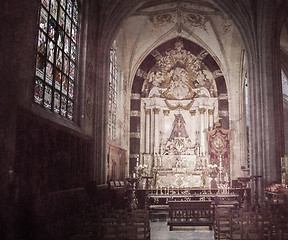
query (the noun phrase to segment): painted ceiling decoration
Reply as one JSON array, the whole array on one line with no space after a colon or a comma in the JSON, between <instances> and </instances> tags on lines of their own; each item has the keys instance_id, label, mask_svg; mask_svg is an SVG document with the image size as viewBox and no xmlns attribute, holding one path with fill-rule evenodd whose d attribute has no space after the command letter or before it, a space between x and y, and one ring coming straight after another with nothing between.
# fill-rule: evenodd
<instances>
[{"instance_id":1,"label":"painted ceiling decoration","mask_svg":"<svg viewBox=\"0 0 288 240\"><path fill-rule=\"evenodd\" d=\"M136 15L146 15L149 17L149 21L153 24L156 29L162 27L166 26L169 24L175 24L178 32L180 32L184 29L188 30L187 29L192 27L199 28L203 29L204 31L208 31L207 24L212 21L212 16L221 16L222 20L222 30L224 35L230 30L232 26L231 21L226 17L214 6L208 3L202 4L182 2L176 2L178 3L165 4L161 4L157 6L150 7L144 6L139 10Z\"/></svg>"}]
</instances>

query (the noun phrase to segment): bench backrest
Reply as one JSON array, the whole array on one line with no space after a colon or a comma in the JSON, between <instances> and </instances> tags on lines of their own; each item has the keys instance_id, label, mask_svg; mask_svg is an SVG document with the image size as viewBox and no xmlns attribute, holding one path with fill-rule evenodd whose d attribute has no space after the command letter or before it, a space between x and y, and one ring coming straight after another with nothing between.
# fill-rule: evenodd
<instances>
[{"instance_id":1,"label":"bench backrest","mask_svg":"<svg viewBox=\"0 0 288 240\"><path fill-rule=\"evenodd\" d=\"M203 209L208 210L212 208L212 201L169 201L169 208L174 210L189 209Z\"/></svg>"},{"instance_id":2,"label":"bench backrest","mask_svg":"<svg viewBox=\"0 0 288 240\"><path fill-rule=\"evenodd\" d=\"M213 218L214 215L212 206L211 205L212 201L169 201L169 213L171 218L183 218L183 217L187 218L200 217L209 218Z\"/></svg>"}]
</instances>

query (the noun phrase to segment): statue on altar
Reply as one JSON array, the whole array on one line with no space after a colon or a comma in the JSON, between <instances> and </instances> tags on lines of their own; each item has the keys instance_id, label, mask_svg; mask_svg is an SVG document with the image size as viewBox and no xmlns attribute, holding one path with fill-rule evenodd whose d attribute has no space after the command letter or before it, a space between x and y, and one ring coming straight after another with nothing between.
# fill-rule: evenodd
<instances>
[{"instance_id":1,"label":"statue on altar","mask_svg":"<svg viewBox=\"0 0 288 240\"><path fill-rule=\"evenodd\" d=\"M194 149L186 129L185 126L185 121L182 115L183 114L175 114L175 119L173 123L173 128L164 149L164 155L171 155L169 154L178 155L188 154L192 153L191 148Z\"/></svg>"}]
</instances>

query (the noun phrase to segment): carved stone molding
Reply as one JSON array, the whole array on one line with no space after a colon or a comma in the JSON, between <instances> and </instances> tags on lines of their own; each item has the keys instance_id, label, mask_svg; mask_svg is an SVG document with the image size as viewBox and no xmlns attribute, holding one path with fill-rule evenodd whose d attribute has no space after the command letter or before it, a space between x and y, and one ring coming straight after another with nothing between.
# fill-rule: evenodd
<instances>
[{"instance_id":1,"label":"carved stone molding","mask_svg":"<svg viewBox=\"0 0 288 240\"><path fill-rule=\"evenodd\" d=\"M140 138L141 134L140 136L140 132L130 132L130 138Z\"/></svg>"},{"instance_id":2,"label":"carved stone molding","mask_svg":"<svg viewBox=\"0 0 288 240\"><path fill-rule=\"evenodd\" d=\"M219 101L221 98L221 100L226 99L228 99L228 95L225 93L223 93L218 96Z\"/></svg>"},{"instance_id":3,"label":"carved stone molding","mask_svg":"<svg viewBox=\"0 0 288 240\"><path fill-rule=\"evenodd\" d=\"M129 158L139 158L139 154L131 154L130 153Z\"/></svg>"},{"instance_id":4,"label":"carved stone molding","mask_svg":"<svg viewBox=\"0 0 288 240\"><path fill-rule=\"evenodd\" d=\"M185 20L190 23L193 27L199 27L205 30L206 30L206 23L208 20L209 19L205 16L199 14L189 13L188 15L187 13Z\"/></svg>"},{"instance_id":5,"label":"carved stone molding","mask_svg":"<svg viewBox=\"0 0 288 240\"><path fill-rule=\"evenodd\" d=\"M223 116L228 117L229 116L229 112L227 111L219 111L219 116L222 116L225 117Z\"/></svg>"},{"instance_id":6,"label":"carved stone molding","mask_svg":"<svg viewBox=\"0 0 288 240\"><path fill-rule=\"evenodd\" d=\"M141 117L141 112L139 111L131 111L130 114L130 116L137 117Z\"/></svg>"},{"instance_id":7,"label":"carved stone molding","mask_svg":"<svg viewBox=\"0 0 288 240\"><path fill-rule=\"evenodd\" d=\"M135 100L139 99L137 100L141 99L141 95L138 93L132 93L131 95L131 99L137 99Z\"/></svg>"},{"instance_id":8,"label":"carved stone molding","mask_svg":"<svg viewBox=\"0 0 288 240\"><path fill-rule=\"evenodd\" d=\"M152 22L153 23L155 27L161 27L169 23L173 23L175 21L174 18L176 18L172 15L167 13L163 14L162 14L154 16L150 18L150 22Z\"/></svg>"}]
</instances>

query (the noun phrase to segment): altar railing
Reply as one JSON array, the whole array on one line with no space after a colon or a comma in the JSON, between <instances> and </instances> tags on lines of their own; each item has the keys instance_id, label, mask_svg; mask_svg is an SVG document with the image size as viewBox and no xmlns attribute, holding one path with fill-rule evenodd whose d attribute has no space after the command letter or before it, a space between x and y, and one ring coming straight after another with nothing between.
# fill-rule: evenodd
<instances>
[{"instance_id":1,"label":"altar railing","mask_svg":"<svg viewBox=\"0 0 288 240\"><path fill-rule=\"evenodd\" d=\"M216 203L225 201L229 202L234 203L238 202L238 205L244 202L244 189L237 188L232 188L226 193L219 193L218 189L168 189L163 189L150 189L148 195L149 205L154 204L158 204L163 205L168 204L169 201L174 200L180 201L203 200L210 200Z\"/></svg>"}]
</instances>

